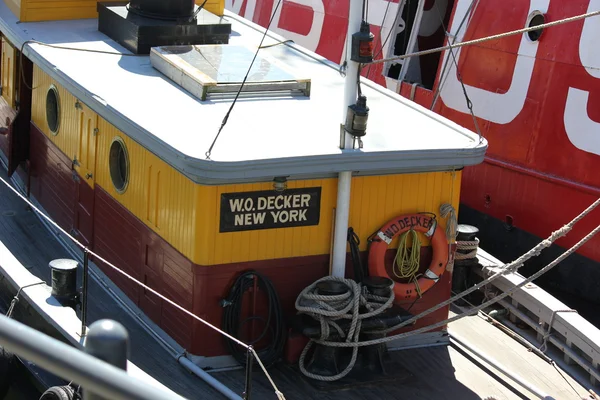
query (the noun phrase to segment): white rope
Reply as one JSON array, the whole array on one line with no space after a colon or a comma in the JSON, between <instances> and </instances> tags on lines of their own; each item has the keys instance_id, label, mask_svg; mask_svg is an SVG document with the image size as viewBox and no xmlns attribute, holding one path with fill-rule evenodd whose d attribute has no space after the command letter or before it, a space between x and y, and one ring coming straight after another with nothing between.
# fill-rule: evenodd
<instances>
[{"instance_id":1,"label":"white rope","mask_svg":"<svg viewBox=\"0 0 600 400\"><path fill-rule=\"evenodd\" d=\"M511 36L538 30L563 24L600 15L600 10L567 18L539 25L507 32L499 34L458 43L441 47L407 54L373 61L369 64L385 63L386 62L400 60L407 58L420 56L444 51L481 43Z\"/></svg>"},{"instance_id":2,"label":"white rope","mask_svg":"<svg viewBox=\"0 0 600 400\"><path fill-rule=\"evenodd\" d=\"M4 179L0 176L0 181L4 184L41 216L81 248L101 261L128 279L159 297L164 301L210 328L245 348L252 351L258 363L273 387L278 398L282 400L285 399L271 378L255 350L250 346L220 329L194 314L150 287L144 284L117 267L99 255L90 250L67 232L38 208Z\"/></svg>"},{"instance_id":3,"label":"white rope","mask_svg":"<svg viewBox=\"0 0 600 400\"><path fill-rule=\"evenodd\" d=\"M446 234L448 242L448 250L449 258L445 270L449 272L453 272L454 266L454 262L456 258L457 253L452 251L452 246L456 241L458 233L458 224L456 212L453 206L449 203L445 203L440 206L440 214L443 218L447 218ZM451 187L454 188L454 185Z\"/></svg>"},{"instance_id":4,"label":"white rope","mask_svg":"<svg viewBox=\"0 0 600 400\"><path fill-rule=\"evenodd\" d=\"M529 259L540 254L543 249L548 247L555 241L570 231L573 226L600 204L600 199L598 199L569 223L553 233L545 240L541 242L528 252L514 261L499 268L499 271L480 283L417 315L402 323L390 328L382 333L388 333L409 325L439 309L448 305L497 279L502 274L513 271L519 268ZM521 287L542 275L578 249L600 231L600 225L579 242L538 272L506 292L482 304L475 309L440 322L408 332L380 339L361 342L329 342L315 339L315 343L337 347L349 347L373 345L403 338L435 329L455 321L480 310L508 296ZM248 349L249 346L216 327L180 306L149 287L138 281L91 251L89 252L124 276L153 293L170 304L202 323ZM0 176L0 180L39 214L83 249L86 249L82 244L70 235L36 207L26 198ZM254 353L261 367L267 376L269 376L265 368L256 353ZM280 393L270 377L268 378L279 397Z\"/></svg>"},{"instance_id":5,"label":"white rope","mask_svg":"<svg viewBox=\"0 0 600 400\"><path fill-rule=\"evenodd\" d=\"M538 278L557 265L570 255L578 250L584 244L600 231L600 224L576 244L561 255L549 264L537 272L505 292L474 308L440 322L407 332L380 339L365 341L357 343L341 343L323 342L316 339L316 343L339 347L368 346L406 338L413 335L430 331L456 321L470 315L474 314L514 293L516 290ZM405 325L410 320L384 331L388 333L391 331L396 330Z\"/></svg>"},{"instance_id":6,"label":"white rope","mask_svg":"<svg viewBox=\"0 0 600 400\"><path fill-rule=\"evenodd\" d=\"M473 241L457 241L457 250L468 251L469 249L469 253L460 253L457 251L455 255L455 260L465 260L475 258L477 254L477 250L479 246L479 239L477 238Z\"/></svg>"},{"instance_id":7,"label":"white rope","mask_svg":"<svg viewBox=\"0 0 600 400\"><path fill-rule=\"evenodd\" d=\"M543 336L543 340L542 345L538 349L544 353L547 351L547 342L549 338L552 334L552 331L553 323L557 313L570 313L568 312L578 313L578 311L574 309L563 309L559 310L554 310L549 321L547 329Z\"/></svg>"},{"instance_id":8,"label":"white rope","mask_svg":"<svg viewBox=\"0 0 600 400\"><path fill-rule=\"evenodd\" d=\"M382 297L370 294L362 285L351 279L331 276L327 276L318 280L303 290L296 299L295 308L300 312L311 316L319 322L321 328L320 341L328 341L331 335L331 326L340 337L345 343L358 343L363 320L382 313L392 306L394 298L393 283L388 287L388 296ZM299 361L299 368L305 376L317 380L330 382L338 380L350 373L356 362L359 346L353 346L351 360L343 371L337 374L328 376L311 373L305 367L305 358L316 341L312 338L302 351ZM344 283L347 288L347 292L337 295L324 295L318 293L317 284L327 281ZM343 331L337 322L344 319L352 320L347 333ZM360 313L360 306L364 307L368 312Z\"/></svg>"}]
</instances>

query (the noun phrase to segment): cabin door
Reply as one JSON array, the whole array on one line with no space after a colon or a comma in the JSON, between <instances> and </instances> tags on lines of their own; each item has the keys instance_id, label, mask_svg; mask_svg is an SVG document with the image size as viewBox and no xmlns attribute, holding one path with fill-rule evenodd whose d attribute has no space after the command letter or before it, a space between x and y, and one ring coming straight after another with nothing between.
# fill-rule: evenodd
<instances>
[{"instance_id":1,"label":"cabin door","mask_svg":"<svg viewBox=\"0 0 600 400\"><path fill-rule=\"evenodd\" d=\"M29 153L29 130L31 114L31 90L25 85L19 85L18 70L22 73L25 80L31 83L32 75L32 63L24 56L23 61L23 66L19 67L20 58L18 50L9 43L5 38L1 39L1 51L0 74L1 78L0 115L0 127L4 132L4 136L1 140L0 146L8 158L8 173L10 177L20 164L28 159ZM15 111L19 103L19 112Z\"/></svg>"},{"instance_id":2,"label":"cabin door","mask_svg":"<svg viewBox=\"0 0 600 400\"><path fill-rule=\"evenodd\" d=\"M79 140L76 157L73 163L77 175L76 179L77 185L76 191L74 223L74 232L82 243L89 247L92 247L93 229L94 187L95 175L98 125L98 116L90 109L78 101L78 136Z\"/></svg>"},{"instance_id":3,"label":"cabin door","mask_svg":"<svg viewBox=\"0 0 600 400\"><path fill-rule=\"evenodd\" d=\"M160 293L162 280L161 276L161 272L163 268L164 256L164 251L150 241L143 246L145 247L144 262L142 268L143 283ZM145 288L140 291L139 305L143 312L151 318L156 324L161 324L162 310L163 300Z\"/></svg>"}]
</instances>

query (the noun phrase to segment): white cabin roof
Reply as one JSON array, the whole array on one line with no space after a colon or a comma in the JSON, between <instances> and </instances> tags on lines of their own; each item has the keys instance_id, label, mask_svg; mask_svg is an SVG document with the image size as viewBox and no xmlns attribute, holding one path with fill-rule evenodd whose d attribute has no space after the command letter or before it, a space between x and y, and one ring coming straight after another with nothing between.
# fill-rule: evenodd
<instances>
[{"instance_id":1,"label":"white cabin roof","mask_svg":"<svg viewBox=\"0 0 600 400\"><path fill-rule=\"evenodd\" d=\"M60 49L32 43L25 46L24 54L73 94L110 123L197 183L212 184L270 180L275 176L289 176L293 178L326 177L348 170L364 175L450 170L482 162L488 144L474 133L398 95L367 80L362 81L363 92L367 97L370 110L367 134L363 139L364 147L360 150L343 150L339 149L344 83L337 65L295 44L283 44L259 50L261 55L281 64L288 70L311 79L311 97L266 98L261 96L239 99L208 160L205 156L233 99L200 101L152 67L149 56L129 57ZM24 41L32 39L47 43L85 49L130 52L97 30L97 19L20 23L4 3L0 1L0 29L15 46L21 47ZM229 44L244 45L256 50L265 29L227 11L225 17L233 26ZM265 45L285 40L278 35L269 33Z\"/></svg>"}]
</instances>

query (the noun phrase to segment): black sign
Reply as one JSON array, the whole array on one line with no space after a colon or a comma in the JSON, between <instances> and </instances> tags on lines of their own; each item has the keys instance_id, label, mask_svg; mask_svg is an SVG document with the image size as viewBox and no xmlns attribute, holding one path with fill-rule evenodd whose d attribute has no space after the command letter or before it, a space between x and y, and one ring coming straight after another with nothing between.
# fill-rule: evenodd
<instances>
[{"instance_id":1,"label":"black sign","mask_svg":"<svg viewBox=\"0 0 600 400\"><path fill-rule=\"evenodd\" d=\"M320 216L321 187L294 189L288 189L280 193L273 190L251 192L225 193L221 195L220 232L230 232L265 229L305 226L318 225Z\"/></svg>"}]
</instances>

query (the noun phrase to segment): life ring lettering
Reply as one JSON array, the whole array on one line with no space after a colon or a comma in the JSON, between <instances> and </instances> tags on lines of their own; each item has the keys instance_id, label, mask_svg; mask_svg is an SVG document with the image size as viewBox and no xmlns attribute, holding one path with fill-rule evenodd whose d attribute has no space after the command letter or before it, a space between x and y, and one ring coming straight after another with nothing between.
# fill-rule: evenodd
<instances>
[{"instance_id":1,"label":"life ring lettering","mask_svg":"<svg viewBox=\"0 0 600 400\"><path fill-rule=\"evenodd\" d=\"M394 289L395 297L400 300L416 299L436 284L444 272L449 260L449 248L446 236L442 229L437 229L438 225L436 218L426 214L414 214L394 218L382 227L374 237L370 248L368 261L369 271L372 276L384 276L389 277L385 264L385 255L389 245L395 237L411 229L422 233L431 238L431 245L433 249L432 260L427 270L418 280L405 283L395 282Z\"/></svg>"}]
</instances>

